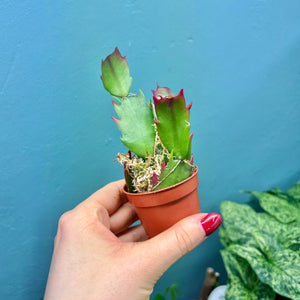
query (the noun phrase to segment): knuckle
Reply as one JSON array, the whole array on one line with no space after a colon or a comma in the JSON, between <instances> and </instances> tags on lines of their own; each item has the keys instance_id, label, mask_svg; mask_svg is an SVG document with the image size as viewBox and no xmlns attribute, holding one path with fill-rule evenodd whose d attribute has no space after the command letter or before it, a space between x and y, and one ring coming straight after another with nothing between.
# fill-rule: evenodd
<instances>
[{"instance_id":1,"label":"knuckle","mask_svg":"<svg viewBox=\"0 0 300 300\"><path fill-rule=\"evenodd\" d=\"M191 251L194 247L193 246L193 242L191 238L189 233L183 228L181 228L175 230L175 236L182 256L186 254Z\"/></svg>"},{"instance_id":2,"label":"knuckle","mask_svg":"<svg viewBox=\"0 0 300 300\"><path fill-rule=\"evenodd\" d=\"M99 205L97 209L98 216L101 215L102 216L106 216L108 214L107 210L103 205Z\"/></svg>"},{"instance_id":3,"label":"knuckle","mask_svg":"<svg viewBox=\"0 0 300 300\"><path fill-rule=\"evenodd\" d=\"M72 211L67 211L69 212L65 212L60 218L58 224L58 234L63 234L63 235L70 232L72 230L73 224L73 215Z\"/></svg>"},{"instance_id":4,"label":"knuckle","mask_svg":"<svg viewBox=\"0 0 300 300\"><path fill-rule=\"evenodd\" d=\"M98 224L99 222L99 221L108 227L109 227L109 215L107 210L104 206L100 205L97 209L97 215L95 215L93 219L92 218L93 223Z\"/></svg>"}]
</instances>

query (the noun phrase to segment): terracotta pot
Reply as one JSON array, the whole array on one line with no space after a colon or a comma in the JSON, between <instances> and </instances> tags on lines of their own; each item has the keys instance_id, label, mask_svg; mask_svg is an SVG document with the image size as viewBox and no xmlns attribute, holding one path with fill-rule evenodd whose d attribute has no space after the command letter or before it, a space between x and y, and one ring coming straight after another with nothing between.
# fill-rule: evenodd
<instances>
[{"instance_id":1,"label":"terracotta pot","mask_svg":"<svg viewBox=\"0 0 300 300\"><path fill-rule=\"evenodd\" d=\"M149 237L152 237L167 229L182 219L190 215L195 214L200 212L199 200L197 186L198 188L198 170L187 179L173 186L161 190L143 193L128 193L126 185L124 188L124 192L128 200L135 208L137 214Z\"/></svg>"}]
</instances>

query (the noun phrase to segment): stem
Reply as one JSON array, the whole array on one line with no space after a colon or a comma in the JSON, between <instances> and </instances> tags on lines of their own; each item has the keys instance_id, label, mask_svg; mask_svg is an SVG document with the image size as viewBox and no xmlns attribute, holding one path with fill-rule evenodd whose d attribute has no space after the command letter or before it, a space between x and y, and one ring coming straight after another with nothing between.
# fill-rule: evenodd
<instances>
[{"instance_id":1,"label":"stem","mask_svg":"<svg viewBox=\"0 0 300 300\"><path fill-rule=\"evenodd\" d=\"M121 104L121 100L117 97L113 96L111 97L113 98L120 104Z\"/></svg>"}]
</instances>

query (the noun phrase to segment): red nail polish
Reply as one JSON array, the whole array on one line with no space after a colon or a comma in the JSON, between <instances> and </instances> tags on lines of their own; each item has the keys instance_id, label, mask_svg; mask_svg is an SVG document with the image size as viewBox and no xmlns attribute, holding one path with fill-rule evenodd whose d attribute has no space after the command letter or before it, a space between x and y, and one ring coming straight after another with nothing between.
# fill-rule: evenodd
<instances>
[{"instance_id":1,"label":"red nail polish","mask_svg":"<svg viewBox=\"0 0 300 300\"><path fill-rule=\"evenodd\" d=\"M200 220L200 222L205 232L206 236L208 236L218 229L217 228L221 225L221 224L223 220L221 215L220 215L216 213L210 213Z\"/></svg>"}]
</instances>

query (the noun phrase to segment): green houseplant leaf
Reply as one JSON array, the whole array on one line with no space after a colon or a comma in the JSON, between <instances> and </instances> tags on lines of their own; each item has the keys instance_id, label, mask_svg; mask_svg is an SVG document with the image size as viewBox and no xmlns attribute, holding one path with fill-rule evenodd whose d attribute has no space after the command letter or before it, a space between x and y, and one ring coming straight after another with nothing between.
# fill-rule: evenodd
<instances>
[{"instance_id":1,"label":"green houseplant leaf","mask_svg":"<svg viewBox=\"0 0 300 300\"><path fill-rule=\"evenodd\" d=\"M174 283L167 287L164 293L164 296L160 294L155 295L154 300L165 300L170 298L171 297L172 300L176 300L177 295L180 295L180 293L178 289L177 290L178 284L179 283ZM168 297L169 295L170 297Z\"/></svg>"},{"instance_id":2,"label":"green houseplant leaf","mask_svg":"<svg viewBox=\"0 0 300 300\"><path fill-rule=\"evenodd\" d=\"M263 227L265 224L264 219L266 218L270 219L270 217L265 214L260 214L260 218L258 218L256 213L250 206L246 205L238 204L233 202L227 201L221 202L221 212L224 217L223 222L227 232L233 242L236 242L240 244L247 243L254 243L251 238L252 236L253 230L265 230L267 233L269 230L269 226Z\"/></svg>"},{"instance_id":3,"label":"green houseplant leaf","mask_svg":"<svg viewBox=\"0 0 300 300\"><path fill-rule=\"evenodd\" d=\"M166 289L165 294L166 296L170 294L171 295L171 299L174 300L176 299L176 296L180 294L179 290L177 289L178 283L174 283Z\"/></svg>"},{"instance_id":4,"label":"green houseplant leaf","mask_svg":"<svg viewBox=\"0 0 300 300\"><path fill-rule=\"evenodd\" d=\"M225 300L256 300L258 299L271 300L275 299L275 292L268 285L264 284L260 281L255 273L247 261L228 249L221 250L221 254L225 265L228 276L227 288L226 291Z\"/></svg>"},{"instance_id":5,"label":"green houseplant leaf","mask_svg":"<svg viewBox=\"0 0 300 300\"><path fill-rule=\"evenodd\" d=\"M272 190L264 193L252 192L248 192L259 198L260 203L267 213L256 213L250 206L243 204L239 204L227 201L221 203L221 212L223 216L223 222L225 229L220 230L220 237L226 251L246 261L255 273L260 282L271 287L277 293L291 299L299 299L300 291L300 229L298 215L293 213L298 210L297 201L295 197L298 193L288 194L277 189ZM230 261L224 255L224 261L226 269L230 268ZM280 215L281 208L284 215L289 214L287 223ZM244 282L241 279L239 283Z\"/></svg>"},{"instance_id":6,"label":"green houseplant leaf","mask_svg":"<svg viewBox=\"0 0 300 300\"><path fill-rule=\"evenodd\" d=\"M299 267L300 263L299 256L293 251L289 251L285 250L274 252L273 255L270 254L266 257L265 253L254 247L238 245L232 245L229 249L233 252L247 261L255 272L262 283L268 284L274 291L283 296L293 299L298 299L300 288L300 278Z\"/></svg>"},{"instance_id":7,"label":"green houseplant leaf","mask_svg":"<svg viewBox=\"0 0 300 300\"><path fill-rule=\"evenodd\" d=\"M230 243L231 245L233 241L231 239L229 234L227 230L226 230L222 227L220 227L219 230L219 234L220 240L223 246L226 248L230 246Z\"/></svg>"},{"instance_id":8,"label":"green houseplant leaf","mask_svg":"<svg viewBox=\"0 0 300 300\"><path fill-rule=\"evenodd\" d=\"M279 222L284 223L291 223L300 220L300 202L298 201L292 196L287 193L282 192L280 189L275 189L265 192L259 193L261 192L246 192L259 199L259 202L262 208L271 215L275 217Z\"/></svg>"},{"instance_id":9,"label":"green houseplant leaf","mask_svg":"<svg viewBox=\"0 0 300 300\"><path fill-rule=\"evenodd\" d=\"M288 194L292 196L299 202L300 200L300 179L294 186L287 191Z\"/></svg>"}]
</instances>

